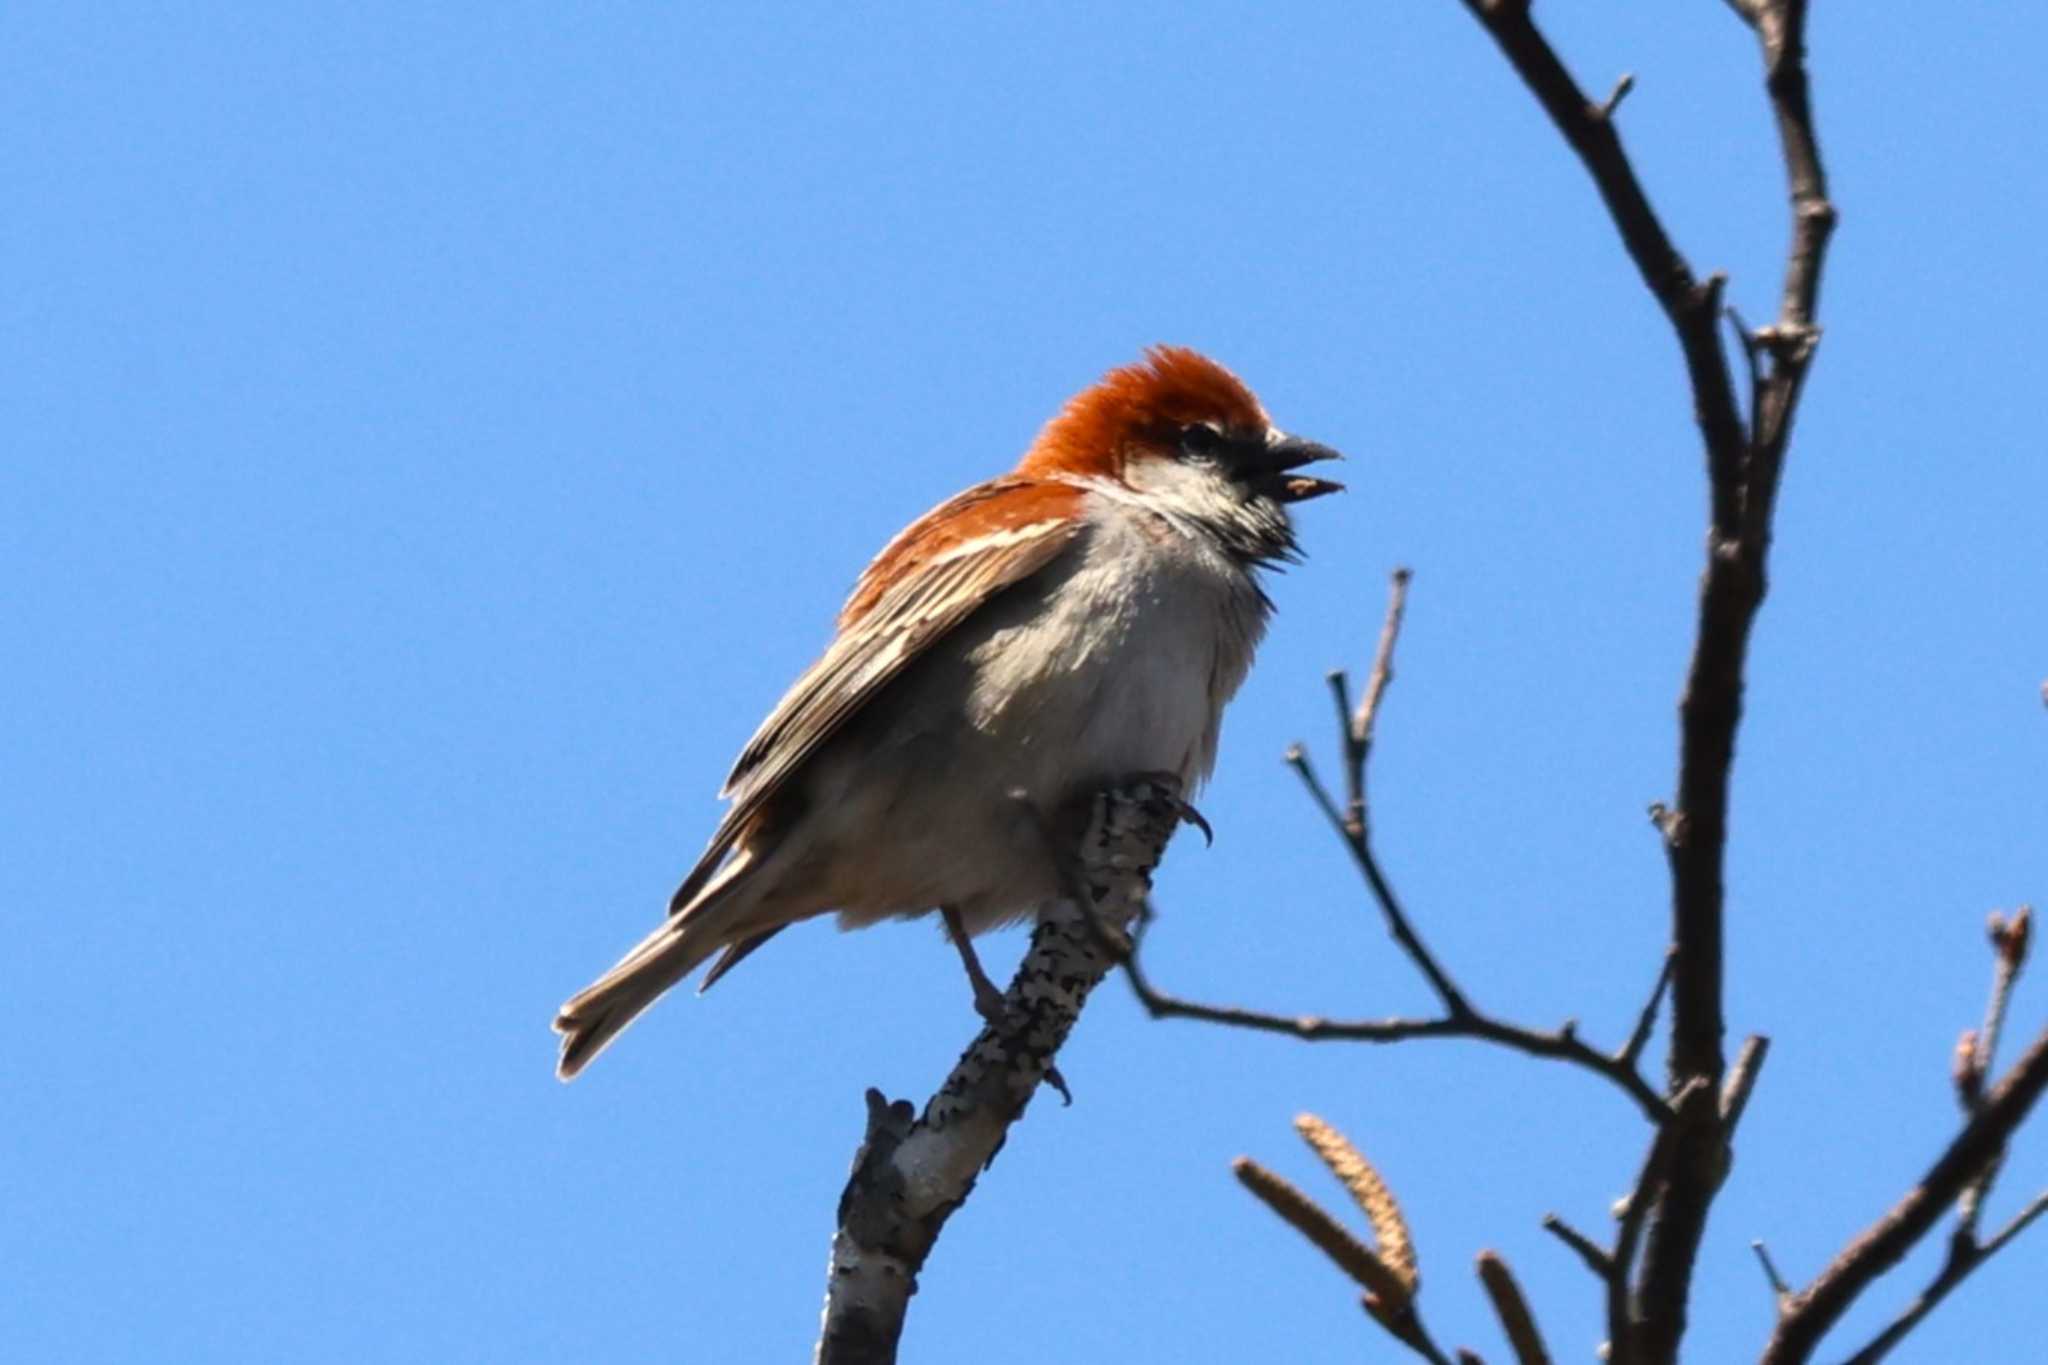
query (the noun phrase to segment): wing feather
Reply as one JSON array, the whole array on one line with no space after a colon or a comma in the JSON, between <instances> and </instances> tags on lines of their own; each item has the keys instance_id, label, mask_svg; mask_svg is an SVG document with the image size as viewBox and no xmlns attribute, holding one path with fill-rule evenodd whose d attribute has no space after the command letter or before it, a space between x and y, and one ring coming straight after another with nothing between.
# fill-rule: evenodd
<instances>
[{"instance_id":1,"label":"wing feather","mask_svg":"<svg viewBox=\"0 0 2048 1365\"><path fill-rule=\"evenodd\" d=\"M1076 513L1083 491L1068 484L1004 478L967 491L920 519L893 541L862 575L840 617L840 632L824 655L796 681L742 751L721 794L733 801L699 862L671 900L671 914L685 910L758 813L820 747L909 664L995 596L1048 566L1078 536L1082 523Z\"/></svg>"}]
</instances>

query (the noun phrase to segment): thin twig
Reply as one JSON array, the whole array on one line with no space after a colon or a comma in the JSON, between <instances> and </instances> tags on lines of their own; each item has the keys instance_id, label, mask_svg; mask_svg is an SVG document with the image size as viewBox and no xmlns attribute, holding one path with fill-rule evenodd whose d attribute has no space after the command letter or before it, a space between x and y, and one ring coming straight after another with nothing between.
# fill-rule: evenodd
<instances>
[{"instance_id":1,"label":"thin twig","mask_svg":"<svg viewBox=\"0 0 2048 1365\"><path fill-rule=\"evenodd\" d=\"M1340 733L1344 750L1347 788L1353 803L1351 814L1340 810L1316 774L1306 752L1298 742L1285 755L1367 881L1390 934L1428 980L1448 1016L1456 1020L1473 1013L1464 996L1419 937L1380 868L1369 840L1369 819L1364 803L1364 762L1369 753L1372 724L1392 673L1392 654L1403 615L1408 572L1397 569L1377 657L1363 706L1356 719L1349 710L1341 672L1331 674L1332 690L1338 701Z\"/></svg>"},{"instance_id":2,"label":"thin twig","mask_svg":"<svg viewBox=\"0 0 2048 1365\"><path fill-rule=\"evenodd\" d=\"M2032 922L2031 907L2021 906L2010 920L1995 913L1990 920L1990 934L1994 956L1994 972L1983 1025L1977 1033L1970 1063L1972 1082L1964 1088L1966 1112L1981 1102L1982 1079L1990 1074L2013 989L2026 961ZM1959 1202L1957 1236L1975 1239L1983 1208L2002 1168L2003 1152L1986 1166L1982 1174L1966 1188Z\"/></svg>"},{"instance_id":3,"label":"thin twig","mask_svg":"<svg viewBox=\"0 0 2048 1365\"><path fill-rule=\"evenodd\" d=\"M1612 1259L1607 1251L1556 1214L1551 1212L1542 1219L1541 1226L1575 1252L1584 1263L1603 1283L1611 1280L1614 1273Z\"/></svg>"},{"instance_id":4,"label":"thin twig","mask_svg":"<svg viewBox=\"0 0 2048 1365\"><path fill-rule=\"evenodd\" d=\"M1362 789L1363 765L1356 752L1357 743L1351 736L1351 707L1347 673L1340 668L1326 675L1335 709L1338 730L1343 741L1344 757L1343 770L1346 783L1347 800L1340 826L1348 838L1363 837L1364 794Z\"/></svg>"},{"instance_id":5,"label":"thin twig","mask_svg":"<svg viewBox=\"0 0 2048 1365\"><path fill-rule=\"evenodd\" d=\"M2003 1147L2048 1086L2048 1029L2044 1029L2017 1063L1986 1096L1981 1107L1912 1189L1847 1247L1789 1303L1761 1359L1763 1365L1792 1365L1809 1360L1820 1341L1864 1290L1916 1245ZM1974 1262L1955 1273L1956 1281L1974 1267ZM1952 1242L1951 1258L1962 1244Z\"/></svg>"},{"instance_id":6,"label":"thin twig","mask_svg":"<svg viewBox=\"0 0 2048 1365\"><path fill-rule=\"evenodd\" d=\"M1744 1113L1769 1050L1770 1040L1763 1035L1751 1035L1745 1041L1728 1075L1723 1089L1720 1107L1720 1118L1725 1140L1730 1140Z\"/></svg>"},{"instance_id":7,"label":"thin twig","mask_svg":"<svg viewBox=\"0 0 2048 1365\"><path fill-rule=\"evenodd\" d=\"M1908 1334L1966 1277L2048 1209L2048 1193L2042 1193L1989 1242L1962 1248L1952 1242L1950 1253L1934 1280L1872 1341L1847 1360L1846 1365L1874 1365Z\"/></svg>"},{"instance_id":8,"label":"thin twig","mask_svg":"<svg viewBox=\"0 0 2048 1365\"><path fill-rule=\"evenodd\" d=\"M1618 80L1608 96L1599 107L1598 116L1604 121L1611 121L1623 100L1634 88L1635 78L1632 73L1624 73Z\"/></svg>"},{"instance_id":9,"label":"thin twig","mask_svg":"<svg viewBox=\"0 0 2048 1365\"><path fill-rule=\"evenodd\" d=\"M1348 844L1350 839L1343 816L1331 795L1316 773L1303 745L1298 742L1289 747L1284 756L1285 762L1295 771L1330 824Z\"/></svg>"},{"instance_id":10,"label":"thin twig","mask_svg":"<svg viewBox=\"0 0 2048 1365\"><path fill-rule=\"evenodd\" d=\"M1987 1257L2002 1249L2045 1212L2048 1212L2048 1191L2035 1197L1996 1234L1983 1244L1983 1254Z\"/></svg>"},{"instance_id":11,"label":"thin twig","mask_svg":"<svg viewBox=\"0 0 2048 1365\"><path fill-rule=\"evenodd\" d=\"M1361 841L1354 848L1354 856L1382 912L1384 921L1390 933L1426 977L1451 1018L1465 1018L1475 1013L1462 992L1423 943L1400 905L1371 848Z\"/></svg>"},{"instance_id":12,"label":"thin twig","mask_svg":"<svg viewBox=\"0 0 2048 1365\"><path fill-rule=\"evenodd\" d=\"M1774 1294L1774 1299L1781 1310L1786 1300L1792 1296L1793 1291L1780 1273L1773 1260L1764 1241L1760 1239L1752 1239L1751 1247L1757 1258L1768 1285Z\"/></svg>"},{"instance_id":13,"label":"thin twig","mask_svg":"<svg viewBox=\"0 0 2048 1365\"><path fill-rule=\"evenodd\" d=\"M1427 979L1448 1014L1455 1019L1471 1012L1459 988L1423 943L1380 868L1370 840L1370 818L1366 800L1366 770L1377 716L1393 674L1393 658L1405 612L1406 597L1412 573L1399 567L1392 574L1387 607L1363 701L1355 715L1348 710L1341 672L1331 675L1339 704L1339 725L1349 803L1343 819L1332 821L1370 887L1390 933ZM1313 775L1298 747L1292 760L1305 779ZM1327 815L1331 808L1326 793L1317 796Z\"/></svg>"},{"instance_id":14,"label":"thin twig","mask_svg":"<svg viewBox=\"0 0 2048 1365\"><path fill-rule=\"evenodd\" d=\"M1765 555L1776 461L1758 464L1736 400L1720 323L1724 277L1699 277L1674 245L1642 189L1611 119L1603 117L1562 63L1521 0L1464 0L1585 166L1647 288L1663 307L1684 356L1709 474L1710 520L1708 568L1701 587L1696 646L1680 708L1682 738L1678 798L1660 820L1671 868L1674 965L1668 1088L1674 1092L1696 1077L1718 1088L1723 1072L1723 866L1729 781L1750 626L1763 595ZM1641 1337L1647 1360L1675 1360L1684 1328L1692 1271L1718 1179L1722 1141L1711 1120L1688 1132L1654 1221L1636 1298L1650 1315Z\"/></svg>"},{"instance_id":15,"label":"thin twig","mask_svg":"<svg viewBox=\"0 0 2048 1365\"><path fill-rule=\"evenodd\" d=\"M1593 1274L1606 1285L1614 1279L1614 1266L1608 1251L1555 1213L1546 1213L1541 1221L1541 1226L1572 1250Z\"/></svg>"},{"instance_id":16,"label":"thin twig","mask_svg":"<svg viewBox=\"0 0 2048 1365\"><path fill-rule=\"evenodd\" d=\"M1404 618L1410 571L1399 568L1393 572L1387 608L1365 692L1355 712L1347 710L1348 687L1341 673L1330 674L1333 695L1337 698L1348 786L1359 802L1355 819L1340 808L1300 742L1289 747L1285 758L1367 882L1389 932L1430 985L1444 1011L1438 1019L1398 1018L1375 1021L1335 1021L1312 1014L1287 1015L1190 1001L1157 989L1145 974L1134 943L1123 963L1135 996L1153 1017L1189 1019L1286 1035L1306 1041L1396 1042L1425 1037L1481 1039L1535 1056L1564 1060L1601 1076L1625 1092L1654 1124L1662 1125L1671 1113L1663 1098L1644 1081L1636 1065L1641 1045L1610 1056L1580 1041L1571 1023L1548 1033L1507 1023L1478 1010L1422 941L1380 867L1371 843L1365 777L1378 715L1393 675L1395 650Z\"/></svg>"},{"instance_id":17,"label":"thin twig","mask_svg":"<svg viewBox=\"0 0 2048 1365\"><path fill-rule=\"evenodd\" d=\"M1659 1009L1670 983L1676 959L1675 953L1667 948L1659 974L1649 997L1640 1013L1635 1027L1624 1045L1615 1055L1615 1061L1633 1071L1654 1029Z\"/></svg>"},{"instance_id":18,"label":"thin twig","mask_svg":"<svg viewBox=\"0 0 2048 1365\"><path fill-rule=\"evenodd\" d=\"M1747 444L1730 385L1718 325L1720 287L1715 279L1700 280L1673 243L1636 176L1611 120L1599 117L1599 108L1576 82L1533 22L1528 4L1509 0L1462 0L1497 45L1586 168L1647 288L1661 305L1677 331L1696 399L1696 413L1712 469L1726 475L1715 479L1716 524L1732 528L1737 520L1733 484Z\"/></svg>"},{"instance_id":19,"label":"thin twig","mask_svg":"<svg viewBox=\"0 0 2048 1365\"><path fill-rule=\"evenodd\" d=\"M1389 599L1364 695L1348 726L1348 733L1358 748L1358 763L1362 770L1369 758L1375 732L1377 716L1386 692L1394 677L1394 651L1405 616L1406 597L1413 574L1407 567L1398 567L1391 573Z\"/></svg>"},{"instance_id":20,"label":"thin twig","mask_svg":"<svg viewBox=\"0 0 2048 1365\"><path fill-rule=\"evenodd\" d=\"M1663 1098L1632 1069L1620 1066L1614 1058L1590 1046L1565 1029L1543 1032L1508 1024L1468 1008L1462 1015L1429 1019L1396 1017L1382 1020L1340 1020L1312 1014L1289 1015L1187 1000L1159 990L1144 972L1141 953L1132 952L1122 964L1135 996L1152 1017L1185 1019L1276 1034L1307 1042L1394 1043L1423 1038L1481 1040L1533 1056L1563 1061L1596 1074L1626 1093L1651 1123L1662 1123L1671 1113Z\"/></svg>"},{"instance_id":21,"label":"thin twig","mask_svg":"<svg viewBox=\"0 0 2048 1365\"><path fill-rule=\"evenodd\" d=\"M1724 316L1734 331L1745 365L1749 386L1748 412L1753 423L1759 407L1764 380L1761 364L1761 349L1755 334L1733 304L1724 307Z\"/></svg>"},{"instance_id":22,"label":"thin twig","mask_svg":"<svg viewBox=\"0 0 2048 1365\"><path fill-rule=\"evenodd\" d=\"M1684 355L1706 458L1710 498L1707 568L1700 588L1695 646L1680 705L1681 748L1676 801L1656 814L1670 864L1674 953L1668 1088L1707 1087L1658 1138L1673 1144L1668 1179L1655 1207L1634 1299L1644 1315L1634 1342L1615 1341L1615 1350L1658 1362L1676 1359L1707 1211L1727 1170L1729 1129L1745 1103L1764 1051L1759 1039L1716 1107L1709 1096L1724 1084L1724 874L1729 791L1751 628L1765 595L1776 500L1792 421L1819 336L1814 316L1826 248L1835 220L1815 135L1805 65L1806 0L1730 0L1731 7L1758 36L1792 204L1793 228L1778 319L1770 329L1743 332L1744 358L1752 364L1752 404L1745 431L1719 326L1724 277L1697 278L1658 220L1625 154L1608 108L1592 104L1533 22L1527 0L1463 0L1585 165L1644 283L1664 309ZM1767 375L1753 347L1770 356Z\"/></svg>"}]
</instances>

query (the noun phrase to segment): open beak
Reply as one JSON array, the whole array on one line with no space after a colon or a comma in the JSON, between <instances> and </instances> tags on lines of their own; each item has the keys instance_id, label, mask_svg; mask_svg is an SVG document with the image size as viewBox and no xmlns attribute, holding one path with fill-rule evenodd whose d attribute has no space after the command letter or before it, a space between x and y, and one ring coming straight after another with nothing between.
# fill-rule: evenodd
<instances>
[{"instance_id":1,"label":"open beak","mask_svg":"<svg viewBox=\"0 0 2048 1365\"><path fill-rule=\"evenodd\" d=\"M1289 504L1344 490L1342 484L1293 472L1306 465L1323 461L1342 460L1342 455L1331 447L1303 438L1282 435L1267 444L1262 462L1261 476L1278 499Z\"/></svg>"}]
</instances>

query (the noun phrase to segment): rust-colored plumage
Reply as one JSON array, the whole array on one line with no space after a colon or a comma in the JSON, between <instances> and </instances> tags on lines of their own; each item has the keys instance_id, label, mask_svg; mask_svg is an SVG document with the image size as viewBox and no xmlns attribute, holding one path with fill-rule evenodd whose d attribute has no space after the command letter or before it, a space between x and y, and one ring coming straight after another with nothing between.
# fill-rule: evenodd
<instances>
[{"instance_id":1,"label":"rust-colored plumage","mask_svg":"<svg viewBox=\"0 0 2048 1365\"><path fill-rule=\"evenodd\" d=\"M1076 396L1044 428L1017 469L1020 475L1043 477L1062 473L1119 477L1134 445L1166 446L1179 428L1206 422L1228 429L1261 433L1269 426L1265 410L1246 385L1220 364L1188 348L1162 345L1149 348L1143 362L1111 370L1100 382ZM1105 454L1113 464L1104 469Z\"/></svg>"},{"instance_id":2,"label":"rust-colored plumage","mask_svg":"<svg viewBox=\"0 0 2048 1365\"><path fill-rule=\"evenodd\" d=\"M1044 483L1012 476L969 489L922 516L891 541L861 575L839 616L839 628L845 631L870 612L892 588L940 561L959 554L969 543L1016 543L1033 538L1035 532L1072 522L1084 494L1073 485Z\"/></svg>"}]
</instances>

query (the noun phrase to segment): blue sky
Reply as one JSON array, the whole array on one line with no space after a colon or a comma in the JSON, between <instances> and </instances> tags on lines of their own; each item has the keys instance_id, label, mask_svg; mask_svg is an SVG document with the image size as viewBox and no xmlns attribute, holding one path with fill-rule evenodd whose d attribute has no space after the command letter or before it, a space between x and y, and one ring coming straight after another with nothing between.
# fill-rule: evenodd
<instances>
[{"instance_id":1,"label":"blue sky","mask_svg":"<svg viewBox=\"0 0 2048 1365\"><path fill-rule=\"evenodd\" d=\"M0 968L17 1035L0 1066L0 1337L19 1360L803 1359L814 1333L832 1214L870 1085L922 1099L974 1029L955 960L928 925L790 932L707 997L670 999L573 1088L552 1080L551 1009L651 925L711 824L728 759L811 654L865 558L911 515L1007 465L1065 396L1155 340L1201 346L1244 374L1282 424L1349 450L1351 493L1305 509L1306 564L1277 583L1278 624L1231 718L1206 809L1219 839L1177 843L1161 882L1154 970L1173 990L1277 1008L1379 1016L1429 1004L1278 758L1299 737L1329 760L1325 668L1365 663L1389 567L1416 569L1410 624L1374 770L1383 858L1432 941L1485 1006L1617 1041L1651 976L1665 925L1665 871L1643 807L1668 793L1704 505L1678 358L1575 163L1457 3L1398 6L413 7L15 6L0 23L0 419L0 639L0 897L13 943ZM2045 287L2038 13L1987 4L1946 16L1814 17L1815 89L1843 224L1822 300L1827 336L1797 433L1738 769L1729 927L1731 1028L1777 1040L1702 1257L1690 1355L1742 1359L1768 1331L1752 1236L1801 1280L1908 1185L1954 1130L1947 1053L1982 1008L1985 912L2048 894L2039 306ZM1144 1019L1113 982L1061 1061L1078 1103L1036 1105L939 1247L912 1311L906 1361L1382 1359L1341 1278L1234 1186L1226 1162L1248 1151L1325 1192L1288 1119L1316 1110L1376 1158L1417 1224L1428 1312L1441 1337L1502 1355L1468 1267L1490 1245L1524 1277L1560 1359L1585 1359L1601 1329L1587 1277L1536 1225L1547 1209L1597 1228L1645 1137L1628 1108L1574 1073L1461 1044L1325 1049ZM1783 196L1751 40L1718 3L1546 6L1543 18L1589 88L1634 71L1623 132L1676 237L1754 320L1774 312ZM1963 1289L1902 1359L1989 1358L2048 1333L2042 1233ZM2019 1144L1993 1216L2048 1182L2047 1129ZM1922 1256L1852 1319L1846 1350L1929 1272ZM2048 1014L2039 982L2014 1010L2020 1038ZM983 948L1000 974L1023 943L1013 932Z\"/></svg>"}]
</instances>

